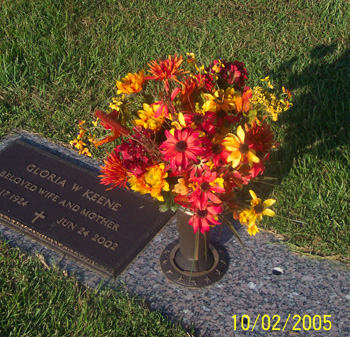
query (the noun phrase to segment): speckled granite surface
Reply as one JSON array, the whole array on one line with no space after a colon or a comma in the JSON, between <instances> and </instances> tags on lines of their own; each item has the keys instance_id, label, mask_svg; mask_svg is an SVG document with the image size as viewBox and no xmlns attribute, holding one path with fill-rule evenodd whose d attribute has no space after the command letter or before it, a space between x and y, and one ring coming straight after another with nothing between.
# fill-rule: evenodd
<instances>
[{"instance_id":1,"label":"speckled granite surface","mask_svg":"<svg viewBox=\"0 0 350 337\"><path fill-rule=\"evenodd\" d=\"M322 261L300 256L292 252L274 235L266 233L251 238L242 228L238 231L245 244L245 250L229 231L224 228L220 243L228 252L230 259L228 272L221 281L207 288L197 289L182 288L168 281L161 271L159 260L162 250L177 237L174 217L128 267L117 280L108 279L87 269L59 254L0 224L0 235L13 245L18 246L32 254L36 252L44 257L48 263L54 263L70 273L74 273L79 280L88 286L95 287L99 285L114 287L122 284L130 294L138 295L146 300L151 309L160 310L174 322L181 322L185 327L194 323L198 335L210 337L243 336L350 336L350 268L338 262ZM76 153L50 143L32 135L21 133L21 136L51 148L68 159L82 161L82 165L97 169L97 163L90 159L79 157ZM303 330L302 319L296 327L302 330L291 330L297 322L297 318L292 319L294 315L313 317L318 314L322 319L321 330L315 331L312 326L309 331ZM243 331L241 324L241 315L249 315L251 320L249 331ZM266 331L262 330L262 315L268 315L271 319L271 328ZM322 330L329 325L323 321L325 315L331 315L331 331ZM272 327L277 321L277 314L281 319L274 327L282 330L289 315L285 331L272 331ZM15 135L0 142L0 149L19 135ZM280 268L283 272L280 276L273 273L273 268ZM212 234L212 240L218 240L218 232ZM234 323L233 315L237 315L236 329ZM260 313L258 321L252 332L255 320ZM307 328L308 318L304 319Z\"/></svg>"}]
</instances>

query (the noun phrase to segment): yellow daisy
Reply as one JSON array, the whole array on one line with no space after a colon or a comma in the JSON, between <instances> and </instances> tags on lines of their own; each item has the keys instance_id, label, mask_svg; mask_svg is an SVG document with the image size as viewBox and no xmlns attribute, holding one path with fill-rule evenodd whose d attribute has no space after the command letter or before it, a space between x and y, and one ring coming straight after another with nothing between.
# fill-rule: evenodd
<instances>
[{"instance_id":1,"label":"yellow daisy","mask_svg":"<svg viewBox=\"0 0 350 337\"><path fill-rule=\"evenodd\" d=\"M227 159L228 162L232 162L232 167L235 168L241 164L246 157L250 165L252 168L253 162L257 163L261 160L255 155L255 151L249 148L249 146L244 142L245 138L245 133L242 127L240 125L237 129L237 135L232 134L228 133L224 140L222 144L230 153Z\"/></svg>"},{"instance_id":2,"label":"yellow daisy","mask_svg":"<svg viewBox=\"0 0 350 337\"><path fill-rule=\"evenodd\" d=\"M272 205L277 201L273 199L268 199L263 202L259 197L258 199L254 191L250 190L249 192L252 198L251 202L252 208L251 206L250 210L252 214L252 217L249 222L250 223L256 222L257 219L259 223L262 219L263 215L269 216L271 217L275 216L275 212L267 207Z\"/></svg>"}]
</instances>

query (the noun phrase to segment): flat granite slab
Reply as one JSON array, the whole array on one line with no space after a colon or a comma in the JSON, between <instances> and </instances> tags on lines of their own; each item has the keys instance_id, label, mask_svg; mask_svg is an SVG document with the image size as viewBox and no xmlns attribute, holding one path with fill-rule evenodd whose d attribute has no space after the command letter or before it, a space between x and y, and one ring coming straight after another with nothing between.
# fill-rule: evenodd
<instances>
[{"instance_id":1,"label":"flat granite slab","mask_svg":"<svg viewBox=\"0 0 350 337\"><path fill-rule=\"evenodd\" d=\"M90 287L104 286L114 288L123 285L128 293L144 298L151 309L160 311L174 322L181 322L185 327L194 324L197 335L209 337L252 336L341 336L350 337L350 267L336 261L323 261L298 255L290 251L277 236L264 232L251 238L242 227L238 231L245 245L245 250L225 226L220 240L217 229L212 236L212 240L217 240L228 252L230 259L228 271L221 281L209 287L200 289L190 289L181 287L170 282L162 273L159 263L159 258L164 248L177 238L175 218L172 218L163 229L133 261L123 273L116 279L105 277L80 265L63 255L43 246L7 227L0 225L0 235L12 245L20 247L32 254L36 252L44 257L47 263L56 264L70 274L75 274L79 281ZM53 144L33 135L21 132L0 142L0 148L14 137L25 137L55 149L73 160L81 161L82 165L98 168L98 163L89 158L83 158L75 152ZM270 329L267 325L270 318ZM263 331L262 320L265 324Z\"/></svg>"}]
</instances>

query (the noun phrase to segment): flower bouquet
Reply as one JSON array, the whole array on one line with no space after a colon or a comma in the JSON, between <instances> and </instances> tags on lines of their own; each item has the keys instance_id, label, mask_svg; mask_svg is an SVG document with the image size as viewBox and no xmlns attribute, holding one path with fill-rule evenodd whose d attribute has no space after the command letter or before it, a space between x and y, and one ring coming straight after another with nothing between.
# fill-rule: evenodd
<instances>
[{"instance_id":1,"label":"flower bouquet","mask_svg":"<svg viewBox=\"0 0 350 337\"><path fill-rule=\"evenodd\" d=\"M284 89L278 97L270 91L273 87L268 77L262 80L267 84L267 88L246 86L248 74L243 62L215 60L206 67L199 65L193 53L188 53L187 62L187 70L183 69L183 56L170 56L164 60L156 60L149 63L148 75L143 70L133 74L129 73L117 83L117 96L113 98L107 113L97 109L95 115L97 119L91 132L81 121L79 135L72 143L81 153L92 155L86 146L86 138L96 147L116 141L101 169L101 183L107 185L111 189L117 187L126 187L143 194L149 194L159 203L161 211L171 210L176 211L179 205L191 211L189 223L195 233L209 231L211 227L220 224L220 220L224 221L223 212L232 212L234 218L247 228L249 235L255 235L259 230L257 225L264 215L274 216L274 212L269 207L276 201L271 199L262 201L252 190L248 190L252 199L247 201L238 199L238 192L248 188L249 183L263 175L271 150L277 145L269 123L277 120L279 114L290 107L290 92ZM108 133L98 139L93 135L99 128ZM230 228L234 230L230 223L226 222Z\"/></svg>"}]
</instances>

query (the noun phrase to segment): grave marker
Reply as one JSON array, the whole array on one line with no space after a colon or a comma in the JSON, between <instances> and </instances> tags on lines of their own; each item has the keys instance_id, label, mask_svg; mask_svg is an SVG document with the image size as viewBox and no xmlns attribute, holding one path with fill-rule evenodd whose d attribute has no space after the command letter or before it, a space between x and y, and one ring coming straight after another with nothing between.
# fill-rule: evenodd
<instances>
[{"instance_id":1,"label":"grave marker","mask_svg":"<svg viewBox=\"0 0 350 337\"><path fill-rule=\"evenodd\" d=\"M172 212L160 213L157 206L152 199L138 195L129 190L118 188L107 191L106 186L101 185L97 174L93 172L75 165L68 161L20 140L16 140L0 151L0 222L12 227L51 247L72 257L94 269L106 274L115 276L119 275L165 224L172 217Z\"/></svg>"}]
</instances>

